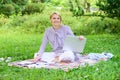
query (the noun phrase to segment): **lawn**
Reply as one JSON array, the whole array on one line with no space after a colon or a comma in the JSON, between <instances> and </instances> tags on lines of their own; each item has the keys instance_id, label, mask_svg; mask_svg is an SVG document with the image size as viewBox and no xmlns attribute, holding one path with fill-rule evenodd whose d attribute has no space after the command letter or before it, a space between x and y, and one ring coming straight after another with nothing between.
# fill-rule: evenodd
<instances>
[{"instance_id":1,"label":"lawn","mask_svg":"<svg viewBox=\"0 0 120 80\"><path fill-rule=\"evenodd\" d=\"M0 62L0 80L120 80L120 55L119 57L120 49L120 36L118 35L106 34L103 34L99 35L85 35L85 36L87 39L86 45L83 53L81 54L88 54L92 52L95 53L109 52L113 54L114 56L113 58L108 61L104 62L101 61L101 62L93 66L79 67L78 69L74 69L70 70L67 72L65 72L61 70L50 70L42 68L43 69L26 69L15 67L9 67L6 62ZM0 36L0 57L1 57L5 58L9 56L12 57L12 61L21 60L23 60L33 58L34 53L38 51L41 43L43 34L24 34L14 33L10 32L12 33L1 33ZM48 47L47 46L46 51L50 51L51 49L49 44Z\"/></svg>"}]
</instances>

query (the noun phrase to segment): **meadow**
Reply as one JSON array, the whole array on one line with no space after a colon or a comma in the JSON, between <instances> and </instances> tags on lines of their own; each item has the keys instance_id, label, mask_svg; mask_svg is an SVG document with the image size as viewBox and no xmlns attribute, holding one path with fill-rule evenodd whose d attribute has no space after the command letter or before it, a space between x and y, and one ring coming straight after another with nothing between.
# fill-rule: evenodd
<instances>
[{"instance_id":1,"label":"meadow","mask_svg":"<svg viewBox=\"0 0 120 80\"><path fill-rule=\"evenodd\" d=\"M106 34L103 34L99 35L83 35L87 38L87 42L83 53L81 54L88 54L92 52L96 53L109 52L113 54L114 56L113 58L105 62L102 62L102 61L97 64L96 64L93 66L80 67L76 69L69 70L68 72L65 72L59 69L60 70L54 70L50 69L50 70L42 68L43 69L27 69L15 67L11 67L7 65L9 64L5 62L0 62L0 80L97 80L119 80L120 78L120 67L119 69L120 63L120 58L119 54L120 50L120 36L116 34L117 35ZM42 40L43 34L23 34L11 32L12 33L4 33L6 34L1 33L0 36L0 57L6 58L7 57L12 57L12 61L22 60L29 59L33 58L34 53L38 51ZM49 45L48 44L46 51L51 51L51 49Z\"/></svg>"},{"instance_id":2,"label":"meadow","mask_svg":"<svg viewBox=\"0 0 120 80\"><path fill-rule=\"evenodd\" d=\"M57 69L59 70L49 69L43 69L45 68L38 69L32 68L34 69L30 69L15 67L10 67L7 62L3 61L0 62L0 80L120 80L120 55L119 57L120 51L120 32L119 34L120 28L120 21L116 19L113 19L106 17L103 18L98 16L92 16L90 12L90 17L89 15L85 15L77 18L72 16L71 12L69 12L67 8L66 10L58 10L62 15L63 19L63 23L70 26L73 31L76 35L80 35L80 34L84 35L87 39L87 40L84 51L82 54L96 53L100 53L105 52L111 53L114 55L113 58L107 61L102 61L98 63L93 66L80 67L76 69L69 70L68 72L64 72L63 70ZM0 15L0 58L4 58L11 57L11 61L16 61L21 60L32 59L34 55L39 49L42 39L45 28L49 27L51 24L49 20L49 14L54 11L56 11L56 7L52 8L48 4L48 7L41 13L43 14L35 13L37 14L27 15L21 16L20 14L16 15L13 15L8 18L7 19L4 15ZM49 44L48 44L46 48L46 51L51 51L51 48Z\"/></svg>"}]
</instances>

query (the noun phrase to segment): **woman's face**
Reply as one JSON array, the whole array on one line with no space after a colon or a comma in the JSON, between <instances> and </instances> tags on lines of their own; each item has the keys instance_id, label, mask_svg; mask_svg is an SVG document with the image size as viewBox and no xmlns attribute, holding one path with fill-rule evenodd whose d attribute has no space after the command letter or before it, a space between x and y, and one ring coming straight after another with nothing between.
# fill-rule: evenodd
<instances>
[{"instance_id":1,"label":"woman's face","mask_svg":"<svg viewBox=\"0 0 120 80\"><path fill-rule=\"evenodd\" d=\"M51 21L54 28L57 29L60 27L61 23L61 19L59 15L55 14L53 14L51 18Z\"/></svg>"}]
</instances>

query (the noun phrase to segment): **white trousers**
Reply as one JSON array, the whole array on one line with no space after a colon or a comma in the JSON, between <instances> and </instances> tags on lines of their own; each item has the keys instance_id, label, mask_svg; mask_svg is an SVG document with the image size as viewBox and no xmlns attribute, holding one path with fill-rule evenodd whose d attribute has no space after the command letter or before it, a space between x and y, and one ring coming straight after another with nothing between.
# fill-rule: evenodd
<instances>
[{"instance_id":1,"label":"white trousers","mask_svg":"<svg viewBox=\"0 0 120 80\"><path fill-rule=\"evenodd\" d=\"M59 60L59 62L62 61L68 60L72 62L76 61L75 60L75 56L73 52L71 51L66 51L63 53L59 53L57 54L53 52L44 52L41 57L41 60L45 61L49 63L53 61L57 55L59 58L58 62ZM38 56L36 55L40 53L35 53L34 57Z\"/></svg>"}]
</instances>

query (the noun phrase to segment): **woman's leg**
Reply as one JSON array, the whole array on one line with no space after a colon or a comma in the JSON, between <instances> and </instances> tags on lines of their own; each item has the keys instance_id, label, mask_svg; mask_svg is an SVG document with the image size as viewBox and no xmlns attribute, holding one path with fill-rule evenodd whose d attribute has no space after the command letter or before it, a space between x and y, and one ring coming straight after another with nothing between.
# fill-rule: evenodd
<instances>
[{"instance_id":1,"label":"woman's leg","mask_svg":"<svg viewBox=\"0 0 120 80\"><path fill-rule=\"evenodd\" d=\"M41 57L41 61L49 62L53 62L52 61L55 57L55 53L53 52L44 52ZM40 53L35 53L34 57L38 55Z\"/></svg>"},{"instance_id":2,"label":"woman's leg","mask_svg":"<svg viewBox=\"0 0 120 80\"><path fill-rule=\"evenodd\" d=\"M71 51L66 51L60 55L59 58L59 62L74 62L75 60L75 56L73 52Z\"/></svg>"}]
</instances>

